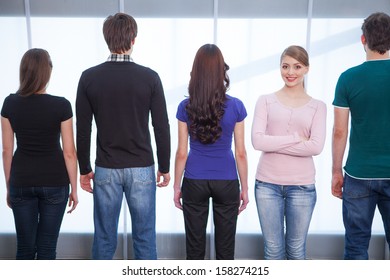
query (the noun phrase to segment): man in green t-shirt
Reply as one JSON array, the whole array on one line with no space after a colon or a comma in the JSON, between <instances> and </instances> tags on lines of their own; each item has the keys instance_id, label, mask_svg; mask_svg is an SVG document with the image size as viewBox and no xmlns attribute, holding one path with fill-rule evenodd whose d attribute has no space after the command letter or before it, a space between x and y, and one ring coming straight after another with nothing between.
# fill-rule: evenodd
<instances>
[{"instance_id":1,"label":"man in green t-shirt","mask_svg":"<svg viewBox=\"0 0 390 280\"><path fill-rule=\"evenodd\" d=\"M361 39L366 55L366 62L351 68L341 74L337 83L334 100L334 122L332 148L333 165L332 170L332 194L343 200L343 218L345 229L345 244L344 259L368 259L368 252L372 223L376 207L378 208L382 216L387 242L390 243L390 90L390 61L389 57L390 43L390 16L384 13L373 13L363 21ZM350 116L351 124L348 155L346 163L343 169L343 159L348 137Z\"/></svg>"}]
</instances>

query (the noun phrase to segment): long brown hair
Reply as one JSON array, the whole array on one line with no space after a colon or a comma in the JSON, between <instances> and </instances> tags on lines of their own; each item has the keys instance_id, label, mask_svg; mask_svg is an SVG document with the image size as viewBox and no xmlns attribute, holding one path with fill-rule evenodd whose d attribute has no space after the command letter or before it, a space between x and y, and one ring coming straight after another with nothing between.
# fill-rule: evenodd
<instances>
[{"instance_id":1,"label":"long brown hair","mask_svg":"<svg viewBox=\"0 0 390 280\"><path fill-rule=\"evenodd\" d=\"M190 135L204 144L214 143L222 134L222 129L220 123L225 111L224 106L226 98L226 91L228 90L230 81L226 71L230 68L224 61L223 55L218 47L213 44L205 44L197 52L194 61L191 73L191 77L188 88L189 94L189 102L186 107L190 123L189 131Z\"/></svg>"},{"instance_id":2,"label":"long brown hair","mask_svg":"<svg viewBox=\"0 0 390 280\"><path fill-rule=\"evenodd\" d=\"M44 90L49 82L52 70L52 62L49 54L45 49L34 48L27 51L23 56L21 60L20 67L20 85L17 93L23 96L28 96L41 91Z\"/></svg>"}]
</instances>

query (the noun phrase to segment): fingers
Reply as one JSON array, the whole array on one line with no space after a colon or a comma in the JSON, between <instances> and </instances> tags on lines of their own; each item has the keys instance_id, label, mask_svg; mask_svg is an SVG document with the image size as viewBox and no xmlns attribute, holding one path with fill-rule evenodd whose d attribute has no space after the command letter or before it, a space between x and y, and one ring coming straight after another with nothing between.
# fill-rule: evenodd
<instances>
[{"instance_id":1,"label":"fingers","mask_svg":"<svg viewBox=\"0 0 390 280\"><path fill-rule=\"evenodd\" d=\"M243 200L238 212L238 214L239 214L246 209L247 206L249 202L248 200Z\"/></svg>"},{"instance_id":2,"label":"fingers","mask_svg":"<svg viewBox=\"0 0 390 280\"><path fill-rule=\"evenodd\" d=\"M169 185L170 179L170 174L168 173L163 174L159 172L157 172L157 186L160 187L165 187Z\"/></svg>"},{"instance_id":3,"label":"fingers","mask_svg":"<svg viewBox=\"0 0 390 280\"><path fill-rule=\"evenodd\" d=\"M77 194L75 198L71 193L69 196L68 208L69 207L71 207L71 209L66 212L68 213L72 213L76 208L78 204Z\"/></svg>"},{"instance_id":4,"label":"fingers","mask_svg":"<svg viewBox=\"0 0 390 280\"><path fill-rule=\"evenodd\" d=\"M182 194L180 188L176 187L175 189L174 187L174 200L173 198L175 206L175 207L181 210L183 210L183 207L181 202Z\"/></svg>"},{"instance_id":5,"label":"fingers","mask_svg":"<svg viewBox=\"0 0 390 280\"><path fill-rule=\"evenodd\" d=\"M178 201L175 200L174 203L176 208L181 209L179 210L183 210L182 204L181 204L180 200Z\"/></svg>"},{"instance_id":6,"label":"fingers","mask_svg":"<svg viewBox=\"0 0 390 280\"><path fill-rule=\"evenodd\" d=\"M85 191L90 192L88 193L93 193L93 190L90 183L82 183L80 184L82 189Z\"/></svg>"}]
</instances>

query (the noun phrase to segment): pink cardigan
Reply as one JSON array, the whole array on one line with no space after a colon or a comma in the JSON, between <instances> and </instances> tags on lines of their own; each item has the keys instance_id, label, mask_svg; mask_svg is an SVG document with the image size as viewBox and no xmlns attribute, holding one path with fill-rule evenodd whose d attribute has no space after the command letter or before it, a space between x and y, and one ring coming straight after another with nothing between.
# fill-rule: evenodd
<instances>
[{"instance_id":1,"label":"pink cardigan","mask_svg":"<svg viewBox=\"0 0 390 280\"><path fill-rule=\"evenodd\" d=\"M324 147L326 132L326 103L312 98L307 104L297 108L288 107L280 103L275 93L271 94L260 96L256 104L252 128L251 138L253 147L262 152L258 165L256 175L257 180L280 185L306 185L315 183L315 169L313 156L320 154ZM302 138L308 139L305 142Z\"/></svg>"}]
</instances>

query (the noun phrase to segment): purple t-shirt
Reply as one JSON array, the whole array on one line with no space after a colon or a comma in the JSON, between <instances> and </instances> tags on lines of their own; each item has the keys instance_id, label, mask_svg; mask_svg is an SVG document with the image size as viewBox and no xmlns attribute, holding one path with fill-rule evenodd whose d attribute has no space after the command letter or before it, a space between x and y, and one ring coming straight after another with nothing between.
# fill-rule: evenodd
<instances>
[{"instance_id":1,"label":"purple t-shirt","mask_svg":"<svg viewBox=\"0 0 390 280\"><path fill-rule=\"evenodd\" d=\"M225 112L221 122L222 134L220 138L213 144L203 144L197 140L194 140L190 135L190 148L185 168L184 177L191 179L220 180L233 180L238 179L236 164L232 149L232 144L234 128L237 122L241 122L246 118L247 114L245 107L241 100L227 95L227 99L225 105ZM185 108L190 99L185 99L179 104L176 116L179 121L186 122L188 125L188 116Z\"/></svg>"}]
</instances>

